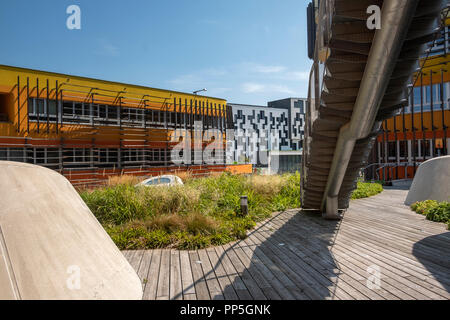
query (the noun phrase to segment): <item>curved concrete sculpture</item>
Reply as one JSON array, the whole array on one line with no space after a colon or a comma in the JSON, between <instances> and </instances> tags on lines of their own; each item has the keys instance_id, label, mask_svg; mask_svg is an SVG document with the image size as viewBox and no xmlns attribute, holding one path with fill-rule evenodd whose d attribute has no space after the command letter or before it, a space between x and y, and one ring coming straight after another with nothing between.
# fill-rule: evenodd
<instances>
[{"instance_id":1,"label":"curved concrete sculpture","mask_svg":"<svg viewBox=\"0 0 450 320\"><path fill-rule=\"evenodd\" d=\"M410 205L418 201L430 200L445 201L450 201L450 156L444 156L429 160L421 164L416 174L409 192L405 202L406 205Z\"/></svg>"},{"instance_id":2,"label":"curved concrete sculpture","mask_svg":"<svg viewBox=\"0 0 450 320\"><path fill-rule=\"evenodd\" d=\"M142 299L142 285L136 273L99 223L68 180L54 171L38 166L20 163L0 161L0 299Z\"/></svg>"}]
</instances>

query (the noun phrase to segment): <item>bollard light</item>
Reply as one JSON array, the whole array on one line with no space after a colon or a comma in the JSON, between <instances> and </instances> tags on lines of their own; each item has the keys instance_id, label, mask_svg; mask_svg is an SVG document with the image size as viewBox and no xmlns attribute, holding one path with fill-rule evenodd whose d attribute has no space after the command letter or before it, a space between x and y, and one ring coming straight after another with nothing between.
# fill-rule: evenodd
<instances>
[{"instance_id":1,"label":"bollard light","mask_svg":"<svg viewBox=\"0 0 450 320\"><path fill-rule=\"evenodd\" d=\"M241 215L243 216L247 216L248 214L248 197L246 196L241 196L240 202L241 210Z\"/></svg>"}]
</instances>

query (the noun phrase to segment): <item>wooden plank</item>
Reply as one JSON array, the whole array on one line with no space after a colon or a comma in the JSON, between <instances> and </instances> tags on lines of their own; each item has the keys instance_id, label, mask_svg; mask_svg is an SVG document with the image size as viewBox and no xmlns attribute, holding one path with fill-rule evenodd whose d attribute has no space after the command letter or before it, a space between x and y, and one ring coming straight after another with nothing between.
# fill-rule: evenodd
<instances>
[{"instance_id":1,"label":"wooden plank","mask_svg":"<svg viewBox=\"0 0 450 320\"><path fill-rule=\"evenodd\" d=\"M147 276L148 280L144 290L143 299L146 300L156 300L157 289L160 269L161 259L161 249L155 249L152 253L152 258L148 274Z\"/></svg>"},{"instance_id":2,"label":"wooden plank","mask_svg":"<svg viewBox=\"0 0 450 320\"><path fill-rule=\"evenodd\" d=\"M449 284L450 280L445 272L432 272L425 270L424 266L413 259L410 259L406 256L402 256L391 250L387 249L367 243L367 241L359 241L356 243L349 241L348 245L359 249L365 254L371 255L376 254L376 258L386 264L397 274L404 277L410 277L410 279L420 285L424 285L429 289L439 294L446 296L448 293L442 284L443 283ZM437 276L440 278L440 282L431 277Z\"/></svg>"},{"instance_id":3,"label":"wooden plank","mask_svg":"<svg viewBox=\"0 0 450 320\"><path fill-rule=\"evenodd\" d=\"M129 258L130 256L133 251L128 250L125 250L121 251L125 258L129 261Z\"/></svg>"},{"instance_id":4,"label":"wooden plank","mask_svg":"<svg viewBox=\"0 0 450 320\"><path fill-rule=\"evenodd\" d=\"M186 301L187 296L191 297L192 295L195 296L195 288L193 279L192 274L191 266L189 258L189 255L187 251L180 251L180 264L181 272L182 284L183 296ZM196 300L194 299L189 299L192 300Z\"/></svg>"},{"instance_id":5,"label":"wooden plank","mask_svg":"<svg viewBox=\"0 0 450 320\"><path fill-rule=\"evenodd\" d=\"M287 250L284 243L273 241L273 234L269 232L264 232L260 232L260 236L265 234L265 243L267 244L273 242L272 245L276 250L284 252L289 257L295 261L297 265L298 265L313 279L333 292L330 298L337 297L343 299L348 299L363 298L359 292L356 292L352 289L347 287L345 282L340 282L342 286L336 287L335 283L339 280L339 275L340 271L336 265L333 265L328 267L318 266L314 261L310 260L306 263L308 257L306 256L300 257L300 259ZM276 229L278 234L284 233L286 227L293 223L291 222L287 223L282 229L277 229L276 220L273 220L273 228ZM322 247L321 250L327 253L329 252L326 247ZM299 241L294 238L290 241Z\"/></svg>"},{"instance_id":6,"label":"wooden plank","mask_svg":"<svg viewBox=\"0 0 450 320\"><path fill-rule=\"evenodd\" d=\"M266 260L262 261L259 255L255 251L256 246L252 245L251 241L248 239L237 243L242 251L247 255L247 259L251 260L251 262L255 268L259 271L264 278L269 284L269 290L272 290L277 293L277 295L268 297L272 300L280 299L287 300L296 300L296 295L294 297L295 291L291 292L284 283L280 282L280 280L276 277L272 271L273 269L269 269L266 265L266 263L273 264L270 260ZM291 281L286 277L282 277L289 286L295 287Z\"/></svg>"},{"instance_id":7,"label":"wooden plank","mask_svg":"<svg viewBox=\"0 0 450 320\"><path fill-rule=\"evenodd\" d=\"M247 238L245 242L251 246L254 251L254 253L261 261L273 274L280 281L287 291L288 291L293 295L295 299L308 300L312 298L305 293L304 287L302 284L302 280L300 280L294 275L291 281L291 274L290 270L285 270L283 266L278 265L275 261L271 260L263 251L260 244L256 241L258 241L255 236ZM279 292L281 297L285 294ZM285 268L290 269L286 267Z\"/></svg>"},{"instance_id":8,"label":"wooden plank","mask_svg":"<svg viewBox=\"0 0 450 320\"><path fill-rule=\"evenodd\" d=\"M269 236L273 234L274 229L273 224L274 218L271 221L256 231L252 233L251 240L258 246L258 250L260 250L275 263L277 267L293 281L300 290L300 291L305 293L310 299L319 299L338 298L336 297L331 297L328 288L323 286L314 279L303 269L300 266L295 260L291 260L288 256L281 252L279 247L273 246L270 242L266 242L267 238L265 233L269 232ZM280 214L275 218L280 219Z\"/></svg>"},{"instance_id":9,"label":"wooden plank","mask_svg":"<svg viewBox=\"0 0 450 320\"><path fill-rule=\"evenodd\" d=\"M211 265L215 273L225 300L238 300L239 298L233 286L232 282L226 273L223 266L221 261L219 261L218 257L214 249L215 248L207 248L206 252L211 263Z\"/></svg>"},{"instance_id":10,"label":"wooden plank","mask_svg":"<svg viewBox=\"0 0 450 320\"><path fill-rule=\"evenodd\" d=\"M222 246L225 254L227 255L231 262L247 288L254 299L259 300L267 300L267 296L263 292L246 268L245 266L240 260L234 252L231 244L227 244Z\"/></svg>"},{"instance_id":11,"label":"wooden plank","mask_svg":"<svg viewBox=\"0 0 450 320\"><path fill-rule=\"evenodd\" d=\"M130 254L129 259L130 265L134 268L136 272L140 269L139 268L144 252L144 250L135 250Z\"/></svg>"},{"instance_id":12,"label":"wooden plank","mask_svg":"<svg viewBox=\"0 0 450 320\"><path fill-rule=\"evenodd\" d=\"M419 229L406 227L404 223L398 225L390 223L391 219L386 218L381 221L372 218L358 219L349 216L347 223L356 227L369 228L375 230L377 234L382 234L391 237L395 237L399 241L406 244L416 243L418 241L423 239L424 237L423 227ZM436 253L436 251L445 252L450 254L450 247L447 239L443 240L432 240L428 246L419 243L419 246L425 251L432 253ZM374 209L372 210L364 208L364 210L372 212L375 217L378 211ZM429 231L427 235L432 235Z\"/></svg>"},{"instance_id":13,"label":"wooden plank","mask_svg":"<svg viewBox=\"0 0 450 320\"><path fill-rule=\"evenodd\" d=\"M259 261L249 258L245 253L240 246L241 241L240 241L230 248L233 250L237 257L244 266L246 270L252 277L264 293L266 297L270 300L281 300L281 296L277 292L272 286L270 282L263 274L260 270L262 267Z\"/></svg>"},{"instance_id":14,"label":"wooden plank","mask_svg":"<svg viewBox=\"0 0 450 320\"><path fill-rule=\"evenodd\" d=\"M421 283L412 283L416 280L412 277L405 281L404 278L408 275L404 273L397 274L393 273L389 273L390 277L388 280L397 287L401 289L407 293L411 296L409 297L414 296L419 299L423 299L426 297L421 293L415 291L419 291L428 290L420 286ZM367 261L367 255L365 254L373 255L373 252L360 253L359 254L357 250L352 256L357 258L363 255L362 259ZM436 299L439 297L433 294L435 293L425 291L427 295ZM350 245L352 239L344 239L342 243L346 245ZM379 260L372 260L371 261L385 268L386 266L382 264ZM336 242L333 248L335 251L341 243L340 241L336 241ZM359 242L354 245L357 247L359 247L361 243ZM395 270L395 272L399 273L398 268ZM416 288L416 290L411 291L411 288ZM400 280L396 280L398 276L400 276ZM309 232L306 230L302 232ZM369 266L371 265L367 265L366 268Z\"/></svg>"},{"instance_id":15,"label":"wooden plank","mask_svg":"<svg viewBox=\"0 0 450 320\"><path fill-rule=\"evenodd\" d=\"M161 260L159 276L158 281L157 292L156 296L157 300L169 300L170 296L170 262L171 254L169 249L163 249L161 253Z\"/></svg>"},{"instance_id":16,"label":"wooden plank","mask_svg":"<svg viewBox=\"0 0 450 320\"><path fill-rule=\"evenodd\" d=\"M196 293L197 300L210 300L211 298L203 273L198 254L196 251L189 251L189 255L194 284Z\"/></svg>"},{"instance_id":17,"label":"wooden plank","mask_svg":"<svg viewBox=\"0 0 450 320\"><path fill-rule=\"evenodd\" d=\"M233 286L233 287L240 300L252 300L253 298L251 294L248 290L237 271L234 267L229 258L224 251L223 247L219 246L214 248L214 252L216 253L217 259L223 267L225 273L228 277Z\"/></svg>"},{"instance_id":18,"label":"wooden plank","mask_svg":"<svg viewBox=\"0 0 450 320\"><path fill-rule=\"evenodd\" d=\"M149 270L151 263L153 250L146 250L143 255L139 269L137 273L140 279L143 286L144 292L146 286L148 282L148 278Z\"/></svg>"},{"instance_id":19,"label":"wooden plank","mask_svg":"<svg viewBox=\"0 0 450 320\"><path fill-rule=\"evenodd\" d=\"M183 295L183 300L197 300L197 298L196 294L187 294Z\"/></svg>"},{"instance_id":20,"label":"wooden plank","mask_svg":"<svg viewBox=\"0 0 450 320\"><path fill-rule=\"evenodd\" d=\"M183 300L182 285L182 279L180 262L180 258L179 251L175 250L170 251L171 256L170 261L170 300Z\"/></svg>"},{"instance_id":21,"label":"wooden plank","mask_svg":"<svg viewBox=\"0 0 450 320\"><path fill-rule=\"evenodd\" d=\"M390 292L396 296L400 297L404 299L410 299L413 297L411 296L406 294L396 288L392 287L390 287ZM334 259L336 259L336 256L335 249L338 244L338 242L336 239L335 242L333 246L333 251ZM363 265L362 269L367 270L368 265ZM314 247L314 244L310 244L310 246L308 246L308 250L311 246L315 251ZM301 233L303 234L305 231L302 230ZM290 237L289 233L286 237ZM355 265L354 263L352 267L356 266ZM366 272L366 279L367 277L368 276ZM316 253L319 253L319 251L316 251ZM308 236L307 234L304 236ZM348 256L347 261L349 258ZM289 248L292 249L292 247ZM356 256L351 256L354 257Z\"/></svg>"},{"instance_id":22,"label":"wooden plank","mask_svg":"<svg viewBox=\"0 0 450 320\"><path fill-rule=\"evenodd\" d=\"M260 245L260 247L263 251L266 254L280 266L286 265L293 271L294 275L301 279L298 283L302 284L305 293L313 299L340 299L340 293L333 290L334 285L330 279L318 273L303 261L279 245L275 246L272 242L267 241L268 235L264 235L265 232L261 231L254 235L265 245ZM345 294L344 300L346 298L351 299Z\"/></svg>"},{"instance_id":23,"label":"wooden plank","mask_svg":"<svg viewBox=\"0 0 450 320\"><path fill-rule=\"evenodd\" d=\"M198 250L199 261L201 261L201 265L204 277L212 300L224 300L224 295L221 288L218 280L215 273L208 256L205 250Z\"/></svg>"},{"instance_id":24,"label":"wooden plank","mask_svg":"<svg viewBox=\"0 0 450 320\"><path fill-rule=\"evenodd\" d=\"M320 250L314 245L305 246L292 243L287 247L292 251L307 262L311 259L317 259L321 265L334 264L339 265L339 279L355 289L362 293L370 299L374 300L389 299L398 299L398 297L383 289L381 289L376 292L368 289L366 285L367 275L366 269L358 269L355 264L351 264L349 269L346 265L347 260L338 260L335 255L326 257L320 254ZM285 241L290 239L282 238L278 241ZM354 270L359 271L359 273L354 271ZM281 236L280 234L276 236Z\"/></svg>"}]
</instances>

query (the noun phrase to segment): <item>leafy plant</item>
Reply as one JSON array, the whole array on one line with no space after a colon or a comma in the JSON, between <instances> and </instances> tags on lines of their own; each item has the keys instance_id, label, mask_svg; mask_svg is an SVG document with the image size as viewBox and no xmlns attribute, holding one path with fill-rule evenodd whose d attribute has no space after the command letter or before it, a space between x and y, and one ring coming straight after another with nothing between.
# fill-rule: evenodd
<instances>
[{"instance_id":1,"label":"leafy plant","mask_svg":"<svg viewBox=\"0 0 450 320\"><path fill-rule=\"evenodd\" d=\"M382 184L379 182L370 182L366 183L364 182L358 181L357 185L357 189L353 192L352 197L352 199L358 199L370 197L378 194L382 192L383 190Z\"/></svg>"},{"instance_id":2,"label":"leafy plant","mask_svg":"<svg viewBox=\"0 0 450 320\"><path fill-rule=\"evenodd\" d=\"M439 205L438 201L432 200L425 200L427 201L417 202L412 205L411 204L411 209L417 213L421 214L426 215L429 210L439 206Z\"/></svg>"},{"instance_id":3,"label":"leafy plant","mask_svg":"<svg viewBox=\"0 0 450 320\"><path fill-rule=\"evenodd\" d=\"M412 210L420 214L425 215L427 219L431 221L438 222L447 223L449 230L450 228L450 202L445 201L440 203L434 200L426 200L426 201L414 203L411 207Z\"/></svg>"}]
</instances>

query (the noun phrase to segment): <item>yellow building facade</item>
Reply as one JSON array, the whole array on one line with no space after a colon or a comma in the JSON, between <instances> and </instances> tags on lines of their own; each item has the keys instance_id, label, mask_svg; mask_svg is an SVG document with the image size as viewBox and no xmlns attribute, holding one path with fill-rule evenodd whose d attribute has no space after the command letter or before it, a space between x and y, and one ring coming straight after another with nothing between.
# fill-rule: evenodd
<instances>
[{"instance_id":1,"label":"yellow building facade","mask_svg":"<svg viewBox=\"0 0 450 320\"><path fill-rule=\"evenodd\" d=\"M37 164L61 172L75 185L87 185L102 182L112 175L125 174L151 175L188 170L200 175L216 171L226 171L225 156L226 128L232 128L232 117L227 107L226 100L172 91L87 78L0 65L0 160L17 161ZM211 141L200 140L201 155L195 155L192 151L191 161L175 164L171 160L171 153L175 145L183 140L182 136L191 133L193 137L199 130L201 135L208 130L217 130L224 138L218 151L222 158L205 159L202 152ZM176 135L176 141L174 135L177 131L185 133ZM195 123L202 125L198 129Z\"/></svg>"}]
</instances>

